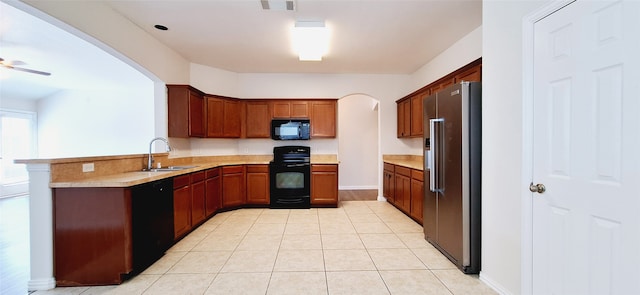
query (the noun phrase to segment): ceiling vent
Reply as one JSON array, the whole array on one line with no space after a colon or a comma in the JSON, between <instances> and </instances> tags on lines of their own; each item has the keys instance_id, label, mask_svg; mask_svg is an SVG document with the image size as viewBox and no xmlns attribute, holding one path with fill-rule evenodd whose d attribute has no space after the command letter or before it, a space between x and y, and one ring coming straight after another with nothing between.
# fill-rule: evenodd
<instances>
[{"instance_id":1,"label":"ceiling vent","mask_svg":"<svg viewBox=\"0 0 640 295\"><path fill-rule=\"evenodd\" d=\"M261 3L263 10L286 11L294 11L295 9L295 0L261 0Z\"/></svg>"}]
</instances>

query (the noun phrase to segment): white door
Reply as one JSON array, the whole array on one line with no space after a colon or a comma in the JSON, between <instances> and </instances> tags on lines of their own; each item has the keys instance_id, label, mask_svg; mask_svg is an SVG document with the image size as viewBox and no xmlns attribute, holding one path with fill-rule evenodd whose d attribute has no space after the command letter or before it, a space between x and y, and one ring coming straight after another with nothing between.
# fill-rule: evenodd
<instances>
[{"instance_id":1,"label":"white door","mask_svg":"<svg viewBox=\"0 0 640 295\"><path fill-rule=\"evenodd\" d=\"M576 1L534 24L534 94L533 183L545 185L546 191L532 194L533 222L533 294L640 294L640 276L637 269L640 264L640 106L640 1Z\"/></svg>"}]
</instances>

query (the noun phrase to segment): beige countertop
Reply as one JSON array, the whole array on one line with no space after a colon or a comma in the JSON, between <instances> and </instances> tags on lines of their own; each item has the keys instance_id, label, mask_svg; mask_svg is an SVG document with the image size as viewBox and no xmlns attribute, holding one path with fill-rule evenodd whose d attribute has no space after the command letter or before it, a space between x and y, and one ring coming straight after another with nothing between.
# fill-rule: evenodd
<instances>
[{"instance_id":1,"label":"beige countertop","mask_svg":"<svg viewBox=\"0 0 640 295\"><path fill-rule=\"evenodd\" d=\"M272 159L271 155L251 155L198 157L178 158L167 158L165 154L157 154L157 160L162 159L163 166L195 166L195 167L174 171L163 171L157 172L141 171L146 164L146 156L141 158L140 155L124 156L91 157L83 158L53 159L20 160L21 163L30 164L51 164L51 180L49 184L50 188L96 187L128 187L157 180L229 165L269 164ZM338 164L337 155L311 155L311 164ZM94 162L96 171L87 173L82 172L82 163Z\"/></svg>"},{"instance_id":2,"label":"beige countertop","mask_svg":"<svg viewBox=\"0 0 640 295\"><path fill-rule=\"evenodd\" d=\"M383 155L383 162L401 166L417 170L424 171L424 165L423 156L413 155Z\"/></svg>"}]
</instances>

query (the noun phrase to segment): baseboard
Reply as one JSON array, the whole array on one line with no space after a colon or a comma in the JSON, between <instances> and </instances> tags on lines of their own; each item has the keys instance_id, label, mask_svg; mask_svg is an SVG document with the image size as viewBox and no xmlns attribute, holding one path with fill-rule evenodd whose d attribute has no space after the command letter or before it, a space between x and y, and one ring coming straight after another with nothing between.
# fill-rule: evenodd
<instances>
[{"instance_id":1,"label":"baseboard","mask_svg":"<svg viewBox=\"0 0 640 295\"><path fill-rule=\"evenodd\" d=\"M55 288L56 286L56 282L54 278L52 277L53 278L29 280L28 285L28 291L37 291L50 290Z\"/></svg>"},{"instance_id":2,"label":"baseboard","mask_svg":"<svg viewBox=\"0 0 640 295\"><path fill-rule=\"evenodd\" d=\"M484 275L482 271L481 271L479 275L479 279L499 294L504 295L508 295L513 294L507 291L499 284L490 278Z\"/></svg>"},{"instance_id":3,"label":"baseboard","mask_svg":"<svg viewBox=\"0 0 640 295\"><path fill-rule=\"evenodd\" d=\"M370 185L368 186L339 186L339 190L377 190L379 186L375 185Z\"/></svg>"}]
</instances>

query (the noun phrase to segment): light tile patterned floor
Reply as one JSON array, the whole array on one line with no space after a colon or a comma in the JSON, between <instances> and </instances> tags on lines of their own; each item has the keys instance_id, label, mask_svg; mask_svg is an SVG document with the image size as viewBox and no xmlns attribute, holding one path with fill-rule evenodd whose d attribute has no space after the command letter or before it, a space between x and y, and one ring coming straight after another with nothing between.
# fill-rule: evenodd
<instances>
[{"instance_id":1,"label":"light tile patterned floor","mask_svg":"<svg viewBox=\"0 0 640 295\"><path fill-rule=\"evenodd\" d=\"M386 202L370 201L344 201L339 207L303 210L243 209L217 214L170 249L166 255L138 276L118 286L59 288L33 294L284 294L497 294L479 280L477 276L465 275L459 270L423 238L422 227Z\"/></svg>"}]
</instances>

